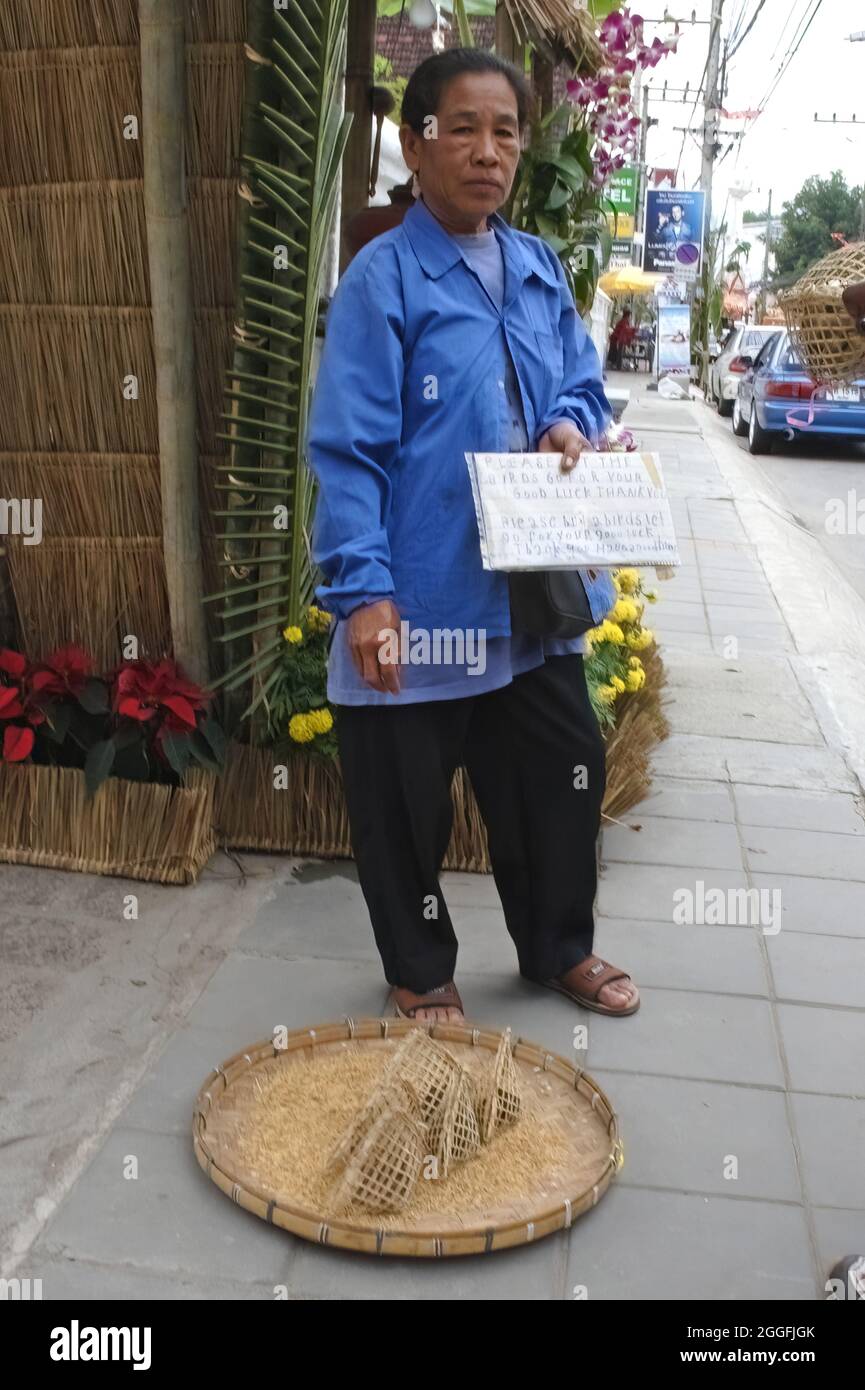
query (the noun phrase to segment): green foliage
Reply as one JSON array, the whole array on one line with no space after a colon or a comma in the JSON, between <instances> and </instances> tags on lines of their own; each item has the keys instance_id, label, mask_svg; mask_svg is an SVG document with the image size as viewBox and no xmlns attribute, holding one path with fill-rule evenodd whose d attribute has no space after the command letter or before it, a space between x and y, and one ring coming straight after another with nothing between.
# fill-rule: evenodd
<instances>
[{"instance_id":1,"label":"green foliage","mask_svg":"<svg viewBox=\"0 0 865 1390\"><path fill-rule=\"evenodd\" d=\"M591 136L578 126L568 129L573 119L573 109L567 101L540 120L533 124L530 141L522 156L510 217L513 227L542 237L560 257L580 314L587 313L591 307L599 276L609 259L612 240L605 214L616 211L609 199L590 185L593 168L591 157ZM559 128L565 133L557 139Z\"/></svg>"},{"instance_id":2,"label":"green foliage","mask_svg":"<svg viewBox=\"0 0 865 1390\"><path fill-rule=\"evenodd\" d=\"M385 56L377 52L374 56L374 85L387 89L391 94L394 100L394 109L388 118L399 125L401 119L402 102L409 79L395 75L392 62Z\"/></svg>"},{"instance_id":3,"label":"green foliage","mask_svg":"<svg viewBox=\"0 0 865 1390\"><path fill-rule=\"evenodd\" d=\"M776 268L776 277L779 283L792 283L817 261L839 246L832 238L831 232L841 232L849 241L858 238L861 217L862 191L859 187L848 188L843 174L836 169L827 180L815 175L808 178L793 200L784 204L782 216L783 233L773 246Z\"/></svg>"},{"instance_id":4,"label":"green foliage","mask_svg":"<svg viewBox=\"0 0 865 1390\"><path fill-rule=\"evenodd\" d=\"M327 703L327 660L330 622L327 615L313 605L301 623L286 629L274 672L275 678L266 697L266 741L279 751L295 752L300 748L303 752L330 758L336 756L337 747L333 724L333 714ZM308 718L312 714L312 724L330 724L330 728L313 729Z\"/></svg>"},{"instance_id":5,"label":"green foliage","mask_svg":"<svg viewBox=\"0 0 865 1390\"><path fill-rule=\"evenodd\" d=\"M231 456L217 468L225 509L213 510L226 578L225 588L208 598L218 602L225 670L215 685L224 688L227 725L232 728L260 707L273 680L285 623L296 622L311 602L315 579L309 548L314 498L313 479L304 455L313 352L325 255L335 214L339 171L351 120L332 100L344 73L348 0L285 0L284 9L274 10L271 0L249 0L250 46L269 60L268 64L248 60L241 160L245 182L255 201L242 200L234 359L228 377L225 413Z\"/></svg>"},{"instance_id":6,"label":"green foliage","mask_svg":"<svg viewBox=\"0 0 865 1390\"><path fill-rule=\"evenodd\" d=\"M761 212L754 212L746 210L743 215L743 223L746 224L764 222L768 220L769 212L768 207Z\"/></svg>"}]
</instances>

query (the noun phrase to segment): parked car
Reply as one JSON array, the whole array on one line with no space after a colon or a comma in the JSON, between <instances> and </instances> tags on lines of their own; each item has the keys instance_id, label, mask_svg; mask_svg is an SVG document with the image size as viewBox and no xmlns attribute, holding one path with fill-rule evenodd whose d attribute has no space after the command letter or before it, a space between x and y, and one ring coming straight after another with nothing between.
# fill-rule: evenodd
<instances>
[{"instance_id":1,"label":"parked car","mask_svg":"<svg viewBox=\"0 0 865 1390\"><path fill-rule=\"evenodd\" d=\"M768 452L774 440L789 432L788 411L798 408L796 416L804 421L810 401L814 420L806 427L809 435L832 435L865 441L865 377L841 388L823 390L811 401L814 383L802 365L786 332L777 330L752 359L749 355L739 357L737 370L739 381L738 392L733 411L733 430L738 435L748 437L748 449L753 455Z\"/></svg>"},{"instance_id":2,"label":"parked car","mask_svg":"<svg viewBox=\"0 0 865 1390\"><path fill-rule=\"evenodd\" d=\"M737 394L741 371L738 367L734 370L731 365L734 359L743 355L755 356L767 337L779 331L776 325L737 325L732 328L721 346L721 351L709 369L709 395L716 405L720 415L730 416Z\"/></svg>"}]
</instances>

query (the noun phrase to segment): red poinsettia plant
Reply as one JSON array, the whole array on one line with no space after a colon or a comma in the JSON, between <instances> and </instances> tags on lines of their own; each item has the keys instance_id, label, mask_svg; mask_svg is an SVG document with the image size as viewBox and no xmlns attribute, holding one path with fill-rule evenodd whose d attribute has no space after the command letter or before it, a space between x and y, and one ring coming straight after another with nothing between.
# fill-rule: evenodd
<instances>
[{"instance_id":1,"label":"red poinsettia plant","mask_svg":"<svg viewBox=\"0 0 865 1390\"><path fill-rule=\"evenodd\" d=\"M0 648L0 723L3 761L22 761L32 755L34 761L82 768L91 795L111 773L136 780L161 781L181 778L191 763L218 772L224 759L224 735L209 710L210 693L186 678L172 659L166 657L156 661L126 660L108 675L95 675L93 659L78 646L66 645L42 661L30 663L23 654Z\"/></svg>"},{"instance_id":2,"label":"red poinsettia plant","mask_svg":"<svg viewBox=\"0 0 865 1390\"><path fill-rule=\"evenodd\" d=\"M27 684L28 663L23 655L11 649L0 648L0 728L2 732L2 743L0 747L0 761L19 762L30 757L35 741L35 730L44 719L44 714L32 703Z\"/></svg>"}]
</instances>

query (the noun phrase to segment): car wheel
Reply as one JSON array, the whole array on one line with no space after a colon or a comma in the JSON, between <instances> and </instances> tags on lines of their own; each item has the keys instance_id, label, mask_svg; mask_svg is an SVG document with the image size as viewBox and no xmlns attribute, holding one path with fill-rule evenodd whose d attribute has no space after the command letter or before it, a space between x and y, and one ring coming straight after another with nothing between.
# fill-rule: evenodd
<instances>
[{"instance_id":1,"label":"car wheel","mask_svg":"<svg viewBox=\"0 0 865 1390\"><path fill-rule=\"evenodd\" d=\"M738 436L745 436L748 432L748 427L742 416L740 401L737 396L737 398L733 405L732 422L733 433Z\"/></svg>"},{"instance_id":2,"label":"car wheel","mask_svg":"<svg viewBox=\"0 0 865 1390\"><path fill-rule=\"evenodd\" d=\"M717 410L718 408L718 414L723 417L728 417L732 414L733 404L729 401L725 400L721 397L718 397Z\"/></svg>"},{"instance_id":3,"label":"car wheel","mask_svg":"<svg viewBox=\"0 0 865 1390\"><path fill-rule=\"evenodd\" d=\"M767 453L771 449L772 434L761 427L757 418L756 405L753 401L748 429L748 448L750 453L754 455Z\"/></svg>"}]
</instances>

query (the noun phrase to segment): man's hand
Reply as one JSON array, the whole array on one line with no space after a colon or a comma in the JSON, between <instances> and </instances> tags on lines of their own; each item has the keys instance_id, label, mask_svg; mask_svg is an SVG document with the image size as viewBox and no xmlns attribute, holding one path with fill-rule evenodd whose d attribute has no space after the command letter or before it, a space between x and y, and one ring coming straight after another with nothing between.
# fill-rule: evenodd
<instances>
[{"instance_id":1,"label":"man's hand","mask_svg":"<svg viewBox=\"0 0 865 1390\"><path fill-rule=\"evenodd\" d=\"M357 608L348 618L348 641L354 664L365 683L378 692L388 691L394 695L399 694L401 687L399 666L392 662L380 663L379 656L383 645L387 639L388 631L394 632L399 637L401 616L390 598L375 603Z\"/></svg>"},{"instance_id":2,"label":"man's hand","mask_svg":"<svg viewBox=\"0 0 865 1390\"><path fill-rule=\"evenodd\" d=\"M579 459L581 451L585 448L592 448L590 443L571 421L559 421L551 426L542 437L539 443L538 452L562 453L561 471L565 473L572 471Z\"/></svg>"}]
</instances>

